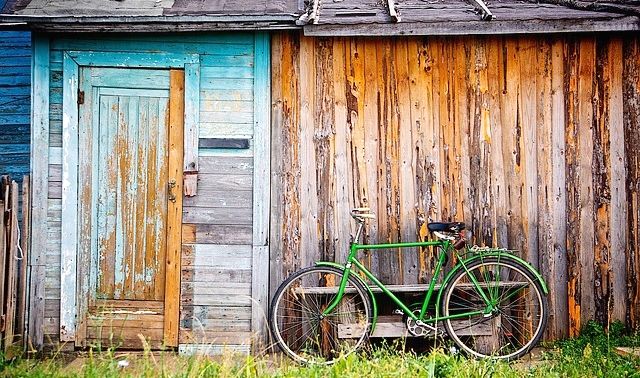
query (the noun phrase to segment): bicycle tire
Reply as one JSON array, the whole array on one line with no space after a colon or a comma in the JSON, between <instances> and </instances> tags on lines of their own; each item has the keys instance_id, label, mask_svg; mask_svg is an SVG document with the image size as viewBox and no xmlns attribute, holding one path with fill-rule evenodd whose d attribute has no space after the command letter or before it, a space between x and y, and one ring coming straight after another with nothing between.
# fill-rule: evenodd
<instances>
[{"instance_id":1,"label":"bicycle tire","mask_svg":"<svg viewBox=\"0 0 640 378\"><path fill-rule=\"evenodd\" d=\"M279 347L289 356L297 362L308 364L313 363L330 364L341 358L350 354L359 348L367 341L372 322L372 307L367 291L357 278L349 277L345 291L345 295L333 312L322 319L320 315L337 294L337 287L345 273L337 268L316 266L299 270L280 285L271 303L269 321L272 333Z\"/></svg>"},{"instance_id":2,"label":"bicycle tire","mask_svg":"<svg viewBox=\"0 0 640 378\"><path fill-rule=\"evenodd\" d=\"M513 259L506 257L486 257L472 262L454 274L444 290L442 304L442 313L444 317L487 308L480 294L471 281L470 274L476 279L489 299L495 303L495 308L491 313L474 315L453 319L447 319L443 321L446 331L454 342L467 354L475 357L511 360L519 358L531 350L542 337L548 319L548 304L539 281L526 266Z\"/></svg>"}]
</instances>

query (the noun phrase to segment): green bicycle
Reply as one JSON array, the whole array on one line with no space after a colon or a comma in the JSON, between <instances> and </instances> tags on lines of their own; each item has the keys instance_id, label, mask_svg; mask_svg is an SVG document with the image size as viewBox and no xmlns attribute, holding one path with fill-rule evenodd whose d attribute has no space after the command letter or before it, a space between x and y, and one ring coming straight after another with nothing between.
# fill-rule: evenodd
<instances>
[{"instance_id":1,"label":"green bicycle","mask_svg":"<svg viewBox=\"0 0 640 378\"><path fill-rule=\"evenodd\" d=\"M357 208L350 213L359 226L344 265L333 262L318 262L313 266L296 272L280 285L271 303L269 321L274 338L284 352L296 361L303 363L331 363L353 352L363 345L375 328L377 319L377 304L372 288L377 287L399 308L398 313L403 313L407 332L414 336L427 336L442 333L437 329L442 324L447 334L461 350L474 357L513 360L525 354L541 339L548 316L547 298L548 290L541 274L525 261L506 250L470 247L466 243L465 223L429 223L428 228L438 239L428 241L381 244L358 244L366 220L376 218L367 208ZM407 304L387 288L356 258L359 250L409 248L413 247L435 247L440 250L435 268L422 302ZM440 284L438 279L448 256L454 254L457 264L446 273Z\"/></svg>"}]
</instances>

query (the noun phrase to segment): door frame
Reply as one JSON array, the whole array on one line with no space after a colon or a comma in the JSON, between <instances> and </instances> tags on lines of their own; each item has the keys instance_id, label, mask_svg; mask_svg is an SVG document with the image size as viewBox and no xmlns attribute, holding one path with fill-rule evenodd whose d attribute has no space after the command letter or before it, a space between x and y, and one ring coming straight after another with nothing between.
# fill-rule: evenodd
<instances>
[{"instance_id":1,"label":"door frame","mask_svg":"<svg viewBox=\"0 0 640 378\"><path fill-rule=\"evenodd\" d=\"M197 134L199 118L200 58L198 54L96 52L92 51L64 51L63 56L63 84L62 211L60 314L60 342L73 342L78 346L85 346L86 318L88 307L90 256L84 249L80 242L80 208L78 198L85 189L78 186L79 168L79 111L78 107L79 75L81 66L93 66L123 68L177 69L184 70L184 109L183 125L178 125L176 119L170 117L169 129L175 131L178 126L182 131L183 146L169 145L169 154L178 147L183 148L180 168L197 158ZM167 249L166 286L171 292L165 291L165 318L164 341L167 346L178 346L180 271L180 249L181 229L171 232L168 228L168 234L178 238L178 248ZM182 177L182 168L177 169ZM191 144L195 140L195 149Z\"/></svg>"}]
</instances>

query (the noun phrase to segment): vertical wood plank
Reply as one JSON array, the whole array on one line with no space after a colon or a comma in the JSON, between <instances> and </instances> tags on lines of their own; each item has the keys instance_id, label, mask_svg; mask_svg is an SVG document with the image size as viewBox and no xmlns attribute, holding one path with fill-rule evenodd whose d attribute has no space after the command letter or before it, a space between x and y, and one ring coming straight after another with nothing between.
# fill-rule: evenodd
<instances>
[{"instance_id":1,"label":"vertical wood plank","mask_svg":"<svg viewBox=\"0 0 640 378\"><path fill-rule=\"evenodd\" d=\"M181 243L183 190L182 186L183 172L185 120L185 71L172 69L170 73L169 126L168 172L170 179L175 179L175 185L172 189L176 201L169 201L167 211L167 242L165 272L164 334L163 339L165 345L174 347L178 345L180 297Z\"/></svg>"},{"instance_id":2,"label":"vertical wood plank","mask_svg":"<svg viewBox=\"0 0 640 378\"><path fill-rule=\"evenodd\" d=\"M609 46L608 64L610 65L610 92L608 104L610 147L610 164L611 179L610 190L611 194L610 227L610 235L611 241L610 248L610 266L612 278L612 289L613 293L611 318L615 320L624 321L626 310L626 290L628 279L627 270L621 268L626 265L627 241L627 229L621 225L627 225L627 200L625 186L625 147L623 89L623 38L616 37L611 40Z\"/></svg>"},{"instance_id":3,"label":"vertical wood plank","mask_svg":"<svg viewBox=\"0 0 640 378\"><path fill-rule=\"evenodd\" d=\"M85 103L79 106L79 146L83 146L79 150L79 170L84 173L79 177L78 232L79 233L77 254L78 258L77 291L77 331L75 341L75 346L85 346L86 334L86 321L88 306L90 279L92 271L93 233L92 226L94 211L93 188L97 180L93 176L93 156L99 156L95 152L98 143L94 143L93 117L94 99L94 90L90 85L91 69L85 68L79 72L79 88L85 92Z\"/></svg>"},{"instance_id":4,"label":"vertical wood plank","mask_svg":"<svg viewBox=\"0 0 640 378\"><path fill-rule=\"evenodd\" d=\"M626 40L623 45L623 95L624 99L623 108L624 147L625 151L624 161L626 168L626 209L627 213L626 226L626 232L627 248L625 249L627 285L626 296L627 307L626 314L627 324L636 328L640 323L640 281L638 277L640 273L640 151L638 147L640 143L640 98L640 44L638 38L631 40Z\"/></svg>"},{"instance_id":5,"label":"vertical wood plank","mask_svg":"<svg viewBox=\"0 0 640 378\"><path fill-rule=\"evenodd\" d=\"M565 104L564 65L565 57L564 42L560 40L554 40L551 49L551 156L551 185L548 191L551 198L550 210L551 240L553 244L553 250L551 255L548 281L550 293L550 301L556 312L554 319L555 333L550 337L559 338L568 336L569 328L569 319L568 312L563 310L567 305L568 301L567 292L567 245L566 241L567 235L567 202L565 145Z\"/></svg>"},{"instance_id":6,"label":"vertical wood plank","mask_svg":"<svg viewBox=\"0 0 640 378\"><path fill-rule=\"evenodd\" d=\"M60 298L60 341L70 342L75 340L76 328L76 272L78 231L78 221L77 217L78 205L78 107L77 99L78 85L78 64L66 52L63 57L63 115L63 150L62 173L62 216Z\"/></svg>"},{"instance_id":7,"label":"vertical wood plank","mask_svg":"<svg viewBox=\"0 0 640 378\"><path fill-rule=\"evenodd\" d=\"M273 93L272 146L282 146L272 150L272 208L276 210L271 213L271 295L283 280L296 270L303 266L301 250L301 195L300 122L299 64L300 34L281 33L273 37L273 59L272 67Z\"/></svg>"},{"instance_id":8,"label":"vertical wood plank","mask_svg":"<svg viewBox=\"0 0 640 378\"><path fill-rule=\"evenodd\" d=\"M16 328L20 334L23 348L24 351L27 346L27 340L25 336L27 323L26 318L28 314L27 303L27 294L28 290L27 285L28 266L30 245L31 230L31 226L30 222L31 218L31 179L29 175L23 177L22 188L22 215L21 242L22 257L20 261L20 271L19 275L20 279L18 287L18 291L20 295L17 306L18 310L16 317L17 319Z\"/></svg>"},{"instance_id":9,"label":"vertical wood plank","mask_svg":"<svg viewBox=\"0 0 640 378\"><path fill-rule=\"evenodd\" d=\"M414 139L412 125L413 118L410 94L409 65L416 62L410 59L407 39L403 38L397 41L394 46L396 79L396 94L397 100L396 109L398 120L398 139L397 144L399 159L398 173L399 217L398 221L400 240L405 241L412 241L417 240L417 233L416 228L417 222L415 189L416 166L415 162L416 158L413 149ZM403 283L410 284L418 283L419 268L417 248L403 249L401 253L403 273Z\"/></svg>"},{"instance_id":10,"label":"vertical wood plank","mask_svg":"<svg viewBox=\"0 0 640 378\"><path fill-rule=\"evenodd\" d=\"M268 312L269 260L269 202L271 189L270 184L270 139L271 141L269 117L271 85L270 78L270 38L268 33L256 33L255 38L254 61L254 133L253 204L253 224L252 289L252 331L255 336L253 347L257 349L266 337L266 320Z\"/></svg>"},{"instance_id":11,"label":"vertical wood plank","mask_svg":"<svg viewBox=\"0 0 640 378\"><path fill-rule=\"evenodd\" d=\"M17 291L18 285L18 250L19 246L18 233L18 195L19 191L17 182L7 180L5 190L9 192L8 201L5 205L9 212L9 220L8 251L5 262L2 266L4 270L7 274L4 278L7 284L5 296L6 300L4 308L5 312L4 325L4 351L10 358L12 355L9 351L14 342L16 318L16 304L18 295Z\"/></svg>"},{"instance_id":12,"label":"vertical wood plank","mask_svg":"<svg viewBox=\"0 0 640 378\"><path fill-rule=\"evenodd\" d=\"M184 176L184 192L186 196L195 196L197 193L197 174L199 169L198 160L198 152L200 97L200 63L186 63L184 67L185 73L185 91L184 144L184 157L183 162L185 175Z\"/></svg>"},{"instance_id":13,"label":"vertical wood plank","mask_svg":"<svg viewBox=\"0 0 640 378\"><path fill-rule=\"evenodd\" d=\"M378 60L376 44L376 40L368 39L362 39L364 58L362 63L363 73L363 108L362 118L363 136L363 145L365 174L358 189L361 194L361 206L369 207L374 214L381 216L378 206L378 146L378 121L379 93L377 75ZM379 218L374 221L368 222L364 240L369 243L381 242L378 230ZM379 274L379 259L380 251L371 251L368 256L369 267L374 274Z\"/></svg>"},{"instance_id":14,"label":"vertical wood plank","mask_svg":"<svg viewBox=\"0 0 640 378\"><path fill-rule=\"evenodd\" d=\"M284 222L284 211L285 199L283 193L285 189L283 158L287 144L283 143L283 147L273 149L271 156L271 180L270 185L272 186L270 202L270 244L272 251L270 255L270 267L269 297L272 297L280 284L285 279L284 272L287 267L283 258L285 253L283 246L284 245L285 231L282 226ZM274 33L271 38L271 53L273 57L271 69L273 85L272 89L271 118L271 145L273 146L281 140L285 125L284 104L286 100L284 96L282 75L285 70L283 66L290 66L284 55L285 45L291 38L285 33ZM291 81L295 81L296 77L291 77Z\"/></svg>"},{"instance_id":15,"label":"vertical wood plank","mask_svg":"<svg viewBox=\"0 0 640 378\"><path fill-rule=\"evenodd\" d=\"M594 207L592 166L593 162L593 136L594 118L593 101L594 95L593 80L595 68L595 41L592 37L580 40L580 53L578 61L578 131L578 152L579 160L577 166L579 178L578 188L579 192L579 238L581 246L580 260L581 277L580 281L581 289L580 294L581 324L584 324L595 316L594 290L594 243Z\"/></svg>"},{"instance_id":16,"label":"vertical wood plank","mask_svg":"<svg viewBox=\"0 0 640 378\"><path fill-rule=\"evenodd\" d=\"M538 148L537 157L538 163L536 168L538 180L537 187L537 218L539 223L538 228L538 257L539 269L548 284L555 283L552 274L555 262L553 258L553 225L551 221L552 209L552 199L549 190L552 184L552 177L551 173L553 168L552 151L552 98L551 94L552 80L552 64L551 45L546 38L537 41L535 50L537 64L536 71L536 123L537 127L536 134L536 141ZM549 296L548 300L550 320L545 331L548 336L556 333L555 326L555 314L562 316L560 312L556 310L554 300Z\"/></svg>"},{"instance_id":17,"label":"vertical wood plank","mask_svg":"<svg viewBox=\"0 0 640 378\"><path fill-rule=\"evenodd\" d=\"M10 245L10 239L8 233L8 225L9 223L4 215L9 207L10 206L8 193L9 189L6 184L6 176L0 176L0 211L2 215L0 218L0 266L4 267L0 271L0 311L4 316L7 302L5 299L6 297L6 289L5 285L7 276L7 270L5 269L7 264L7 251ZM5 330L4 324L0 329L0 335L4 336Z\"/></svg>"},{"instance_id":18,"label":"vertical wood plank","mask_svg":"<svg viewBox=\"0 0 640 378\"><path fill-rule=\"evenodd\" d=\"M536 88L536 76L535 65L530 63L536 61L536 45L534 40L530 38L524 38L519 41L520 57L520 86L518 102L519 107L518 112L520 116L519 124L522 134L520 145L522 168L520 182L523 200L521 204L522 210L522 223L525 252L528 260L535 267L539 267L538 242L537 234L538 230L538 178L537 173L538 159L537 155L538 149L536 132L539 126L536 120L536 101L537 97Z\"/></svg>"},{"instance_id":19,"label":"vertical wood plank","mask_svg":"<svg viewBox=\"0 0 640 378\"><path fill-rule=\"evenodd\" d=\"M331 83L333 76L333 44L331 38L313 38L313 44L316 52L313 63L316 68L315 73L314 100L312 104L314 124L313 135L315 161L316 189L317 204L318 208L317 217L318 251L320 260L333 261L336 255L334 229L335 216L332 205L335 197L336 178L334 169L335 155L334 89Z\"/></svg>"},{"instance_id":20,"label":"vertical wood plank","mask_svg":"<svg viewBox=\"0 0 640 378\"><path fill-rule=\"evenodd\" d=\"M30 159L32 183L31 194L31 235L29 255L30 285L28 320L28 344L29 350L38 350L42 349L44 338L45 284L45 255L47 240L41 235L47 235L47 201L49 174L49 92L49 63L49 39L41 34L33 34L32 76L31 107L31 146Z\"/></svg>"},{"instance_id":21,"label":"vertical wood plank","mask_svg":"<svg viewBox=\"0 0 640 378\"><path fill-rule=\"evenodd\" d=\"M308 266L320 259L318 227L318 222L317 181L315 171L309 167L316 167L315 146L313 132L315 128L314 112L315 96L315 53L314 38L301 37L300 42L299 62L300 82L300 118L299 122L300 134L299 146L300 156L301 173L300 180L300 200L301 222L300 234L301 242L301 250L306 252L300 256L303 266Z\"/></svg>"},{"instance_id":22,"label":"vertical wood plank","mask_svg":"<svg viewBox=\"0 0 640 378\"><path fill-rule=\"evenodd\" d=\"M348 150L349 142L347 96L346 91L349 87L346 70L347 66L346 57L348 45L346 39L336 39L333 44L333 77L329 79L333 81L334 100L335 108L334 112L335 144L334 174L335 190L334 233L332 242L335 246L336 254L334 258L338 261L345 261L349 248L349 239L345 236L351 227L352 219L347 211L353 205L349 197L352 179L348 166L350 154Z\"/></svg>"},{"instance_id":23,"label":"vertical wood plank","mask_svg":"<svg viewBox=\"0 0 640 378\"><path fill-rule=\"evenodd\" d=\"M491 165L491 196L493 232L493 238L494 246L501 246L508 245L507 233L508 225L507 195L505 179L505 164L502 140L507 132L501 125L501 112L500 101L504 84L504 74L505 68L503 64L504 54L504 38L494 37L488 42L487 61L488 68L487 79L488 84L489 130Z\"/></svg>"},{"instance_id":24,"label":"vertical wood plank","mask_svg":"<svg viewBox=\"0 0 640 378\"><path fill-rule=\"evenodd\" d=\"M595 320L608 327L610 320L610 306L612 302L612 283L610 273L611 248L610 243L610 229L611 194L610 185L611 181L610 140L610 115L608 111L611 88L611 70L608 38L598 37L595 42L595 57L594 78L595 86L594 90L593 129L593 162L592 166L593 184L593 196L594 206L593 210L594 230L594 280L593 284Z\"/></svg>"},{"instance_id":25,"label":"vertical wood plank","mask_svg":"<svg viewBox=\"0 0 640 378\"><path fill-rule=\"evenodd\" d=\"M579 189L579 178L577 166L578 162L578 118L577 111L578 95L577 91L578 85L578 63L579 45L577 41L568 41L566 46L565 63L566 61L565 76L566 95L565 96L566 110L565 149L566 159L567 223L567 240L566 244L567 252L568 293L569 337L574 337L579 334L581 327L580 276L580 264L579 259L581 248L579 237Z\"/></svg>"}]
</instances>

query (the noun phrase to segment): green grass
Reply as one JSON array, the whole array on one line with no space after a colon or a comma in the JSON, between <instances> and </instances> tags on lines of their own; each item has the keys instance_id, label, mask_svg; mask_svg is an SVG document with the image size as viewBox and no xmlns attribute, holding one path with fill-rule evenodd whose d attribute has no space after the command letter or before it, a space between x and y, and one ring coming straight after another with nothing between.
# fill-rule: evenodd
<instances>
[{"instance_id":1,"label":"green grass","mask_svg":"<svg viewBox=\"0 0 640 378\"><path fill-rule=\"evenodd\" d=\"M298 366L285 358L272 356L254 357L240 357L229 354L213 359L198 357L179 357L169 354L153 353L149 351L137 357L113 351L99 353L87 352L82 363L65 367L61 356L40 360L19 359L12 361L0 361L0 376L11 377L228 377L459 377L640 377L640 360L629 357L622 357L612 351L614 346L640 346L640 334L626 332L620 324L613 324L607 333L596 323L588 323L580 337L548 345L542 361L529 365L522 362L510 363L469 359L437 349L427 354L418 354L403 351L396 347L376 347L372 350L348 357L331 366ZM118 365L123 359L131 363L126 368Z\"/></svg>"}]
</instances>

